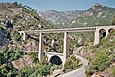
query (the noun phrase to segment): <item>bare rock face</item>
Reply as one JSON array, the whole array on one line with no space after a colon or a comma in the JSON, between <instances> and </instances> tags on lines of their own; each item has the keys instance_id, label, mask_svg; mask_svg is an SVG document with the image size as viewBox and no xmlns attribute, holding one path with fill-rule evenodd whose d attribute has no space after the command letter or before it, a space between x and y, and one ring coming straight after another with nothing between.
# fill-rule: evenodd
<instances>
[{"instance_id":1,"label":"bare rock face","mask_svg":"<svg viewBox=\"0 0 115 77\"><path fill-rule=\"evenodd\" d=\"M36 46L34 41L30 41L32 42L27 42L25 45L25 50L28 51L37 51L37 46Z\"/></svg>"},{"instance_id":2,"label":"bare rock face","mask_svg":"<svg viewBox=\"0 0 115 77\"><path fill-rule=\"evenodd\" d=\"M15 61L12 61L12 65L15 66L13 67L19 70L26 66L33 67L32 61L33 62L31 58L29 58L31 57L27 55L23 55L22 57Z\"/></svg>"},{"instance_id":3,"label":"bare rock face","mask_svg":"<svg viewBox=\"0 0 115 77\"><path fill-rule=\"evenodd\" d=\"M56 77L64 72L61 71L63 70L58 69L53 71L51 76L49 77Z\"/></svg>"},{"instance_id":4,"label":"bare rock face","mask_svg":"<svg viewBox=\"0 0 115 77\"><path fill-rule=\"evenodd\" d=\"M98 3L95 4L91 7L95 10L98 10L96 9L103 6Z\"/></svg>"},{"instance_id":5,"label":"bare rock face","mask_svg":"<svg viewBox=\"0 0 115 77\"><path fill-rule=\"evenodd\" d=\"M2 2L1 4L0 2L0 8L19 8L21 6L17 6L17 2L11 3L7 2L7 3Z\"/></svg>"}]
</instances>

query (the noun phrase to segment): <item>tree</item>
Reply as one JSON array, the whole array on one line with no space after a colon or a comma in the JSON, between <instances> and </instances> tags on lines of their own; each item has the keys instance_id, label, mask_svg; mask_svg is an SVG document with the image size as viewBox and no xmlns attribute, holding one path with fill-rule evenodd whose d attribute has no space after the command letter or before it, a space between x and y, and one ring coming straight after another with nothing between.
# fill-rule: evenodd
<instances>
[{"instance_id":1,"label":"tree","mask_svg":"<svg viewBox=\"0 0 115 77\"><path fill-rule=\"evenodd\" d=\"M43 77L43 76L47 77L47 75L49 75L51 71L51 66L53 65L48 65L44 64L46 65L42 65L37 69L35 69L37 70L28 77Z\"/></svg>"},{"instance_id":2,"label":"tree","mask_svg":"<svg viewBox=\"0 0 115 77\"><path fill-rule=\"evenodd\" d=\"M16 72L18 72L12 65L12 64L7 61L7 58L6 60L2 54L0 54L0 77L15 77L19 74Z\"/></svg>"},{"instance_id":3,"label":"tree","mask_svg":"<svg viewBox=\"0 0 115 77\"><path fill-rule=\"evenodd\" d=\"M113 77L115 77L115 67L113 67L112 72Z\"/></svg>"},{"instance_id":4,"label":"tree","mask_svg":"<svg viewBox=\"0 0 115 77\"><path fill-rule=\"evenodd\" d=\"M112 20L112 25L115 25L115 15Z\"/></svg>"},{"instance_id":5,"label":"tree","mask_svg":"<svg viewBox=\"0 0 115 77\"><path fill-rule=\"evenodd\" d=\"M11 28L12 30L13 26L13 25L9 20L7 21L5 26L7 27L5 28Z\"/></svg>"}]
</instances>

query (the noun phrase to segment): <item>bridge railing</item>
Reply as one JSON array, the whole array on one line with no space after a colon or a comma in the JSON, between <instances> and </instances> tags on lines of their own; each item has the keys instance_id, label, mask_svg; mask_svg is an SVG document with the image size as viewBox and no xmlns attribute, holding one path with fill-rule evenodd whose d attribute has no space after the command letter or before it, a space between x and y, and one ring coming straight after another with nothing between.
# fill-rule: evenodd
<instances>
[{"instance_id":1,"label":"bridge railing","mask_svg":"<svg viewBox=\"0 0 115 77\"><path fill-rule=\"evenodd\" d=\"M69 28L55 29L51 29L39 30L35 30L25 31L23 32L30 33L55 33L68 32L82 32L91 31L95 31L96 29L96 27L85 27L81 28Z\"/></svg>"}]
</instances>

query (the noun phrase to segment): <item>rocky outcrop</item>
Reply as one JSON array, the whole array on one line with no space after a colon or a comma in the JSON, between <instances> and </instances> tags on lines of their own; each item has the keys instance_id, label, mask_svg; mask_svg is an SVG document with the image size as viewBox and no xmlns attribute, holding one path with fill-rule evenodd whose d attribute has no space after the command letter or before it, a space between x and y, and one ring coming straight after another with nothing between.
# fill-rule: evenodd
<instances>
[{"instance_id":1,"label":"rocky outcrop","mask_svg":"<svg viewBox=\"0 0 115 77\"><path fill-rule=\"evenodd\" d=\"M0 8L18 8L22 6L17 5L17 2L11 3L7 2L7 3L2 2L1 4L0 2Z\"/></svg>"},{"instance_id":2,"label":"rocky outcrop","mask_svg":"<svg viewBox=\"0 0 115 77\"><path fill-rule=\"evenodd\" d=\"M22 57L15 61L12 61L13 66L17 69L19 70L26 66L31 67L33 66L33 63L31 62L33 62L31 58L29 58L31 57L27 55L23 55Z\"/></svg>"}]
</instances>

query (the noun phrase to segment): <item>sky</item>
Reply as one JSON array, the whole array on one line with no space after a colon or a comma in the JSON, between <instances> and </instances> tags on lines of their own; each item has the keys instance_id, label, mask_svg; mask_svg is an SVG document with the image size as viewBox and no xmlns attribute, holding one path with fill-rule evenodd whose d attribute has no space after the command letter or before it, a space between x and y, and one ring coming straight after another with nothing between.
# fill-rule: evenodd
<instances>
[{"instance_id":1,"label":"sky","mask_svg":"<svg viewBox=\"0 0 115 77\"><path fill-rule=\"evenodd\" d=\"M23 4L21 5L26 5L34 9L39 11L48 10L56 10L60 11L69 10L85 10L89 8L96 3L102 4L102 5L115 8L115 0L0 0L0 2L17 2Z\"/></svg>"}]
</instances>

